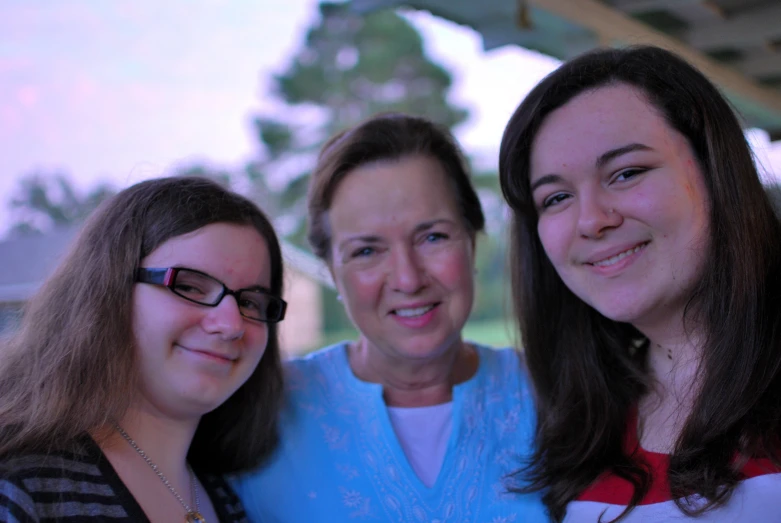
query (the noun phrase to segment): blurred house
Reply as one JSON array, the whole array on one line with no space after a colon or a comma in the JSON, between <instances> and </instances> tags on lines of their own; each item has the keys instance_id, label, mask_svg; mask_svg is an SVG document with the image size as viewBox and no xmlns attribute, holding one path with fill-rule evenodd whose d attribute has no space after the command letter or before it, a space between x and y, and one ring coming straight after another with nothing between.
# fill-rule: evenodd
<instances>
[{"instance_id":1,"label":"blurred house","mask_svg":"<svg viewBox=\"0 0 781 523\"><path fill-rule=\"evenodd\" d=\"M46 234L21 236L0 241L0 332L14 328L19 319L24 302L34 293L63 257L78 231L78 227L56 229ZM322 287L332 285L327 271L322 263L314 256L288 243L283 243L283 255L285 263L284 299L289 303L287 317L280 325L280 339L283 352L288 355L294 355L320 346L323 331L322 296ZM68 304L52 304L52 307L70 306Z\"/></svg>"}]
</instances>

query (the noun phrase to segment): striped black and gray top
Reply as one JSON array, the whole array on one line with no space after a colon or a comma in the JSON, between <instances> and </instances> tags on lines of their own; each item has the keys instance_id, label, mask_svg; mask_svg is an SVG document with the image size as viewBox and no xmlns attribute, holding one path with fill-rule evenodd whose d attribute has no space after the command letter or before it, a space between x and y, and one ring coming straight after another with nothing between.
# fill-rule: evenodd
<instances>
[{"instance_id":1,"label":"striped black and gray top","mask_svg":"<svg viewBox=\"0 0 781 523\"><path fill-rule=\"evenodd\" d=\"M69 522L110 522L114 523L137 522L150 522L140 506L119 477L96 443L90 437L84 437L81 452L57 452L47 455L31 455L15 457L0 464L0 522L26 523ZM247 523L245 512L239 500L229 485L220 477L196 473L207 492L221 523Z\"/></svg>"}]
</instances>

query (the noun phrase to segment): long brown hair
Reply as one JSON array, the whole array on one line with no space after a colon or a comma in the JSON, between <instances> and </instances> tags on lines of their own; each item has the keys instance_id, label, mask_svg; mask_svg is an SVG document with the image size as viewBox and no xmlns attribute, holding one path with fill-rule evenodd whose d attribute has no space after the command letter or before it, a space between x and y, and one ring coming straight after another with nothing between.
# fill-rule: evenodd
<instances>
[{"instance_id":1,"label":"long brown hair","mask_svg":"<svg viewBox=\"0 0 781 523\"><path fill-rule=\"evenodd\" d=\"M217 222L252 225L267 242L271 263L271 293L282 295L283 269L280 245L271 223L253 202L206 179L190 177L176 177L144 181L124 190L106 202L89 218L65 258L25 307L19 329L3 343L0 358L0 457L26 452L46 452L75 445L84 434L100 432L112 420L122 418L135 394L137 375L131 305L135 271L142 259L167 240ZM268 347L253 374L224 404L202 417L187 456L194 467L207 472L226 473L255 466L271 453L277 442L276 420L282 393L282 375L276 324L269 324Z\"/></svg>"},{"instance_id":2,"label":"long brown hair","mask_svg":"<svg viewBox=\"0 0 781 523\"><path fill-rule=\"evenodd\" d=\"M777 297L781 294L781 229L759 180L752 156L736 117L727 101L706 77L676 55L662 49L647 46L592 51L566 63L542 80L522 102L506 126L500 150L500 179L503 193L513 211L510 239L513 299L528 364L538 396L537 449L530 463L517 473L531 483L520 491L540 491L554 519L563 520L567 504L607 470L634 483L634 495L623 517L640 501L649 488L649 470L624 452L622 445L630 411L647 389L647 340L632 326L611 321L583 302L566 287L545 254L537 230L538 219L529 185L529 160L534 139L546 117L580 93L615 83L639 88L671 126L687 138L699 162L710 199L710 239L705 269L685 312L704 326L705 342L700 368L701 388L671 456L668 483L681 511L692 516L727 502L741 476L732 459L756 456L778 458L781 411L781 311ZM695 503L691 495L702 495L705 500Z\"/></svg>"}]
</instances>

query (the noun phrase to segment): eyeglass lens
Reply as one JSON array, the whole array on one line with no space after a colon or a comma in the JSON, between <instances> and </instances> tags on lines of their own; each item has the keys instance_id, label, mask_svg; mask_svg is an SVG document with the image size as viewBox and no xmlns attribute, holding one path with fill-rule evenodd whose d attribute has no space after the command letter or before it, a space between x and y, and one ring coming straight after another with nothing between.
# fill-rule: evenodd
<instances>
[{"instance_id":1,"label":"eyeglass lens","mask_svg":"<svg viewBox=\"0 0 781 523\"><path fill-rule=\"evenodd\" d=\"M189 300L206 305L215 305L221 300L223 291L223 284L207 275L185 269L180 269L176 273L172 288L175 293ZM237 298L240 313L246 317L263 321L278 319L280 313L281 303L271 295L262 292L249 290L242 290Z\"/></svg>"}]
</instances>

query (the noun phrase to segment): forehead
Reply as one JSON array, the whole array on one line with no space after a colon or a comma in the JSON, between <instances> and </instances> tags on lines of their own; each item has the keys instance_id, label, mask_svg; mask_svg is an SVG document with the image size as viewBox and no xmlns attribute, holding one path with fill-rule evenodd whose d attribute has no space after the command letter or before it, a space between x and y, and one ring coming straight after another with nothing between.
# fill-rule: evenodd
<instances>
[{"instance_id":1,"label":"forehead","mask_svg":"<svg viewBox=\"0 0 781 523\"><path fill-rule=\"evenodd\" d=\"M657 147L671 145L675 132L662 115L641 90L624 84L606 86L581 93L546 117L533 141L531 155L532 176L548 164L563 158L573 161L587 161L593 163L595 156L615 147L632 143L653 144Z\"/></svg>"},{"instance_id":2,"label":"forehead","mask_svg":"<svg viewBox=\"0 0 781 523\"><path fill-rule=\"evenodd\" d=\"M369 227L390 222L398 223L459 216L454 184L439 161L427 156L408 156L397 160L381 161L363 165L349 172L336 189L329 211L329 220L334 235L346 228L352 229Z\"/></svg>"},{"instance_id":3,"label":"forehead","mask_svg":"<svg viewBox=\"0 0 781 523\"><path fill-rule=\"evenodd\" d=\"M229 286L270 285L271 266L267 242L253 226L224 223L213 223L186 234L171 238L152 251L141 263L148 267L169 267L176 266L197 269L224 281Z\"/></svg>"}]
</instances>

